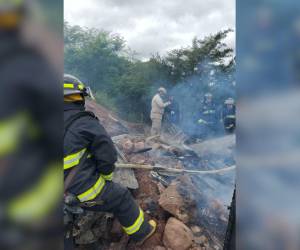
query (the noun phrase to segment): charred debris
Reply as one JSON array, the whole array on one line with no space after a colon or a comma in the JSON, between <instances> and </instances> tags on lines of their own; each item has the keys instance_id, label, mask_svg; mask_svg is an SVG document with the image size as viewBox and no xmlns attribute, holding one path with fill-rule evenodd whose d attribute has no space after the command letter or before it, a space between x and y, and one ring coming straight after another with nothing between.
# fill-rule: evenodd
<instances>
[{"instance_id":1,"label":"charred debris","mask_svg":"<svg viewBox=\"0 0 300 250\"><path fill-rule=\"evenodd\" d=\"M231 206L235 182L235 170L211 175L197 175L173 173L153 170L122 168L116 168L113 181L120 183L129 188L141 207L146 213L157 221L158 225L155 235L146 242L142 247L138 247L131 243L123 232L117 220L111 214L86 212L77 219L75 233L78 249L151 249L159 250L170 249L177 250L190 249L194 250L207 249L223 249L228 236L229 207ZM111 135L119 154L118 164L155 165L178 169L199 170L214 170L234 165L235 135L229 135L188 145L184 144L185 136L181 131L166 132L160 138L147 136L149 129L140 124L133 124L121 120L106 109L93 102L87 102L86 107L95 113L103 125Z\"/></svg>"}]
</instances>

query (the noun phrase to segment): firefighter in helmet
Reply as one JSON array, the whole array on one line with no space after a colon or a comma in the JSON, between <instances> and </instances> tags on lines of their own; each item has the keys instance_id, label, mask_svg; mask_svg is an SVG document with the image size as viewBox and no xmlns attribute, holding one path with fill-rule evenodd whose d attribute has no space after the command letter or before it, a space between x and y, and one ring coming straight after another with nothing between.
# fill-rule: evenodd
<instances>
[{"instance_id":1,"label":"firefighter in helmet","mask_svg":"<svg viewBox=\"0 0 300 250\"><path fill-rule=\"evenodd\" d=\"M64 75L64 120L65 124L64 145L64 170L65 186L69 175L78 167L78 173L68 185L66 192L75 196L75 203L84 209L93 211L110 212L114 214L122 226L126 234L140 245L154 233L156 229L156 223L153 219L149 221L144 217L144 213L133 198L128 189L116 183L112 182L113 173L115 168L114 164L117 160L117 152L110 137L94 115L85 111L85 97L91 95L91 91L76 77L69 75Z\"/></svg>"},{"instance_id":2,"label":"firefighter in helmet","mask_svg":"<svg viewBox=\"0 0 300 250\"><path fill-rule=\"evenodd\" d=\"M233 98L229 98L225 100L224 105L222 112L222 118L224 126L225 132L230 133L231 133L235 130L236 118L235 111L236 113L235 103Z\"/></svg>"},{"instance_id":3,"label":"firefighter in helmet","mask_svg":"<svg viewBox=\"0 0 300 250\"><path fill-rule=\"evenodd\" d=\"M218 118L217 109L215 104L213 100L213 97L211 93L206 93L204 96L204 100L202 101L199 114L197 118L197 122L199 126L198 128L199 132L198 133L200 137L205 138L216 134L218 129Z\"/></svg>"},{"instance_id":4,"label":"firefighter in helmet","mask_svg":"<svg viewBox=\"0 0 300 250\"><path fill-rule=\"evenodd\" d=\"M52 237L48 237L49 228L58 234L61 221L60 213L61 197L61 152L60 147L62 124L60 111L61 107L60 92L61 83L60 78L46 58L34 45L25 44L22 34L24 21L27 16L30 6L26 0L0 0L0 64L1 86L5 91L0 91L0 187L0 241L1 249L27 249L31 248L42 249L46 246L50 248L57 249L55 242L50 243Z\"/></svg>"}]
</instances>

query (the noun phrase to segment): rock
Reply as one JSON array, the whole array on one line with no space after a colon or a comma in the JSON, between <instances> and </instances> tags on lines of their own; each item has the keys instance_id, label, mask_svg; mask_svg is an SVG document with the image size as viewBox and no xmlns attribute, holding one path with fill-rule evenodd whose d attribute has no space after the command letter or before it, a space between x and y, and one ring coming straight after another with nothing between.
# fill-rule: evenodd
<instances>
[{"instance_id":1,"label":"rock","mask_svg":"<svg viewBox=\"0 0 300 250\"><path fill-rule=\"evenodd\" d=\"M189 250L208 250L205 248L203 248L199 246L195 245L196 246L191 246L193 247Z\"/></svg>"},{"instance_id":2,"label":"rock","mask_svg":"<svg viewBox=\"0 0 300 250\"><path fill-rule=\"evenodd\" d=\"M111 233L112 238L120 240L123 235L123 230L118 220L116 218L113 222L112 226ZM118 240L113 240L116 241Z\"/></svg>"},{"instance_id":3,"label":"rock","mask_svg":"<svg viewBox=\"0 0 300 250\"><path fill-rule=\"evenodd\" d=\"M134 148L134 146L133 142L129 139L124 139L126 140L122 141L122 148L124 152L128 154L132 152Z\"/></svg>"},{"instance_id":4,"label":"rock","mask_svg":"<svg viewBox=\"0 0 300 250\"><path fill-rule=\"evenodd\" d=\"M203 235L199 237L195 237L194 239L195 243L200 244L198 245L203 245L208 244L208 238L207 240L206 236Z\"/></svg>"},{"instance_id":5,"label":"rock","mask_svg":"<svg viewBox=\"0 0 300 250\"><path fill-rule=\"evenodd\" d=\"M162 183L158 182L157 185L159 193L162 194L165 190L166 189L163 185Z\"/></svg>"},{"instance_id":6,"label":"rock","mask_svg":"<svg viewBox=\"0 0 300 250\"><path fill-rule=\"evenodd\" d=\"M193 234L191 230L184 224L180 221L173 217L171 217L167 222L164 233L163 238L163 242L166 247L171 249L174 250L185 250L190 248L193 242Z\"/></svg>"},{"instance_id":7,"label":"rock","mask_svg":"<svg viewBox=\"0 0 300 250\"><path fill-rule=\"evenodd\" d=\"M131 163L141 164L145 164L146 162L146 157L142 154L132 154L134 155L130 155L129 158Z\"/></svg>"},{"instance_id":8,"label":"rock","mask_svg":"<svg viewBox=\"0 0 300 250\"><path fill-rule=\"evenodd\" d=\"M196 205L195 200L192 194L193 188L189 177L180 177L178 180L174 181L164 190L159 199L159 205L165 210L186 224L195 215L196 209L195 211Z\"/></svg>"},{"instance_id":9,"label":"rock","mask_svg":"<svg viewBox=\"0 0 300 250\"><path fill-rule=\"evenodd\" d=\"M119 168L115 169L113 177L113 182L118 183L130 189L138 189L139 187L139 185L134 172L132 169L117 169Z\"/></svg>"},{"instance_id":10,"label":"rock","mask_svg":"<svg viewBox=\"0 0 300 250\"><path fill-rule=\"evenodd\" d=\"M216 199L213 199L210 203L211 208L215 213L218 217L219 219L225 222L227 222L228 215L228 211L220 201Z\"/></svg>"},{"instance_id":11,"label":"rock","mask_svg":"<svg viewBox=\"0 0 300 250\"><path fill-rule=\"evenodd\" d=\"M194 234L198 234L202 232L203 231L202 228L198 227L200 226L195 225L190 227L192 231Z\"/></svg>"},{"instance_id":12,"label":"rock","mask_svg":"<svg viewBox=\"0 0 300 250\"><path fill-rule=\"evenodd\" d=\"M90 244L96 241L101 237L101 238L105 238L106 236L107 228L111 220L111 215L107 213L96 212L86 211L86 213L82 216L78 218L75 223L77 225L73 233L75 237L78 244Z\"/></svg>"},{"instance_id":13,"label":"rock","mask_svg":"<svg viewBox=\"0 0 300 250\"><path fill-rule=\"evenodd\" d=\"M109 248L98 248L96 249L100 249L117 250L122 250L127 249L127 245L129 240L129 237L128 236L124 234L122 238L119 242L111 242Z\"/></svg>"},{"instance_id":14,"label":"rock","mask_svg":"<svg viewBox=\"0 0 300 250\"><path fill-rule=\"evenodd\" d=\"M135 142L134 145L134 150L137 151L141 150L145 148L145 143L142 141L138 141L140 142Z\"/></svg>"},{"instance_id":15,"label":"rock","mask_svg":"<svg viewBox=\"0 0 300 250\"><path fill-rule=\"evenodd\" d=\"M165 210L172 214L172 215L186 223L187 221L188 223L188 216L182 210L183 205L183 200L179 193L177 191L177 183L172 182L168 188L164 190L164 191L161 195L159 201L159 205Z\"/></svg>"},{"instance_id":16,"label":"rock","mask_svg":"<svg viewBox=\"0 0 300 250\"><path fill-rule=\"evenodd\" d=\"M145 212L152 216L154 216L157 212L159 208L158 203L157 205L157 201L156 203L152 198L149 197L147 198L143 201L143 203L145 207Z\"/></svg>"},{"instance_id":17,"label":"rock","mask_svg":"<svg viewBox=\"0 0 300 250\"><path fill-rule=\"evenodd\" d=\"M97 239L93 233L92 230L88 230L84 232L81 235L75 239L76 243L82 245L89 244L93 243L97 241Z\"/></svg>"},{"instance_id":18,"label":"rock","mask_svg":"<svg viewBox=\"0 0 300 250\"><path fill-rule=\"evenodd\" d=\"M156 246L152 249L155 250L166 250L166 248L162 246Z\"/></svg>"}]
</instances>

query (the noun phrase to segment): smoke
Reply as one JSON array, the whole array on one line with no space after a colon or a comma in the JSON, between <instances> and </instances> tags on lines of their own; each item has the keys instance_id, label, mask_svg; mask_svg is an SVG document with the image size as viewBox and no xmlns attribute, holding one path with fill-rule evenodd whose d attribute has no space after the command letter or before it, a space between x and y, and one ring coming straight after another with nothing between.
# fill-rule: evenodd
<instances>
[{"instance_id":1,"label":"smoke","mask_svg":"<svg viewBox=\"0 0 300 250\"><path fill-rule=\"evenodd\" d=\"M225 100L229 97L235 98L235 72L227 72L220 69L220 67L211 61L205 60L197 65L194 69L194 74L183 78L177 85L170 90L170 95L174 96L175 100L179 103L181 120L180 126L187 134L192 135L202 134L199 130L203 128L197 124L199 117L199 113L205 93L210 92L213 96L213 101L216 105L218 121L219 120L222 106ZM218 122L213 129L217 131L217 134L222 131L221 124Z\"/></svg>"}]
</instances>

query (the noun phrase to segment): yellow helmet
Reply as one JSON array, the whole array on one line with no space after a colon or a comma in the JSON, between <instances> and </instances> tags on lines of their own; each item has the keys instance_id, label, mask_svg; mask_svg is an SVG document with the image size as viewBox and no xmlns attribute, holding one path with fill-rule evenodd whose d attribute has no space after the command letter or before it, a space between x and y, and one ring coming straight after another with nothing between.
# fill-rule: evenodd
<instances>
[{"instance_id":1,"label":"yellow helmet","mask_svg":"<svg viewBox=\"0 0 300 250\"><path fill-rule=\"evenodd\" d=\"M25 0L0 0L0 29L5 30L9 30L16 29L20 24L23 20L27 7L27 1Z\"/></svg>"},{"instance_id":2,"label":"yellow helmet","mask_svg":"<svg viewBox=\"0 0 300 250\"><path fill-rule=\"evenodd\" d=\"M64 91L64 97L68 97L69 96L78 94L82 96L83 97L88 96L92 98L93 99L95 99L90 88L91 87L86 87L79 79L72 75L68 74L64 74L64 85L63 83Z\"/></svg>"}]
</instances>

